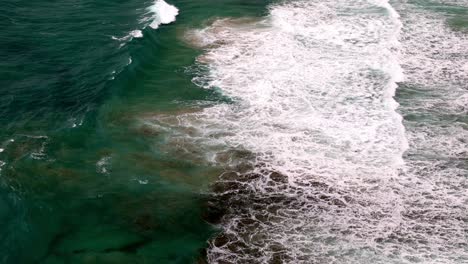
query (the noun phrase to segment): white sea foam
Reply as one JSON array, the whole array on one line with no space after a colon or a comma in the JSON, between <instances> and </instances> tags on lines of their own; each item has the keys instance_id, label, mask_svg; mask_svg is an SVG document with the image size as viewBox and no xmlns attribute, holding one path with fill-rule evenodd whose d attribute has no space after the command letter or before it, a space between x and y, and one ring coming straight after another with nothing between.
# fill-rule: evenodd
<instances>
[{"instance_id":1,"label":"white sea foam","mask_svg":"<svg viewBox=\"0 0 468 264\"><path fill-rule=\"evenodd\" d=\"M148 11L145 15L145 17L139 21L146 25L142 28L144 29L148 26L156 30L161 24L169 24L175 21L179 11L176 7L167 3L163 0L157 0L147 9ZM124 42L121 46L135 38L142 38L143 34L142 30L137 29L129 32L126 36L120 37L111 36L112 39L122 42Z\"/></svg>"},{"instance_id":2,"label":"white sea foam","mask_svg":"<svg viewBox=\"0 0 468 264\"><path fill-rule=\"evenodd\" d=\"M134 38L139 38L143 37L143 34L141 30L134 30L129 33L129 34L125 36L120 38L113 36L112 35L112 39L120 41L130 41Z\"/></svg>"},{"instance_id":3,"label":"white sea foam","mask_svg":"<svg viewBox=\"0 0 468 264\"><path fill-rule=\"evenodd\" d=\"M167 3L163 0L156 0L153 5L149 8L150 12L153 14L151 23L149 26L154 29L156 29L162 24L168 24L174 22L176 19L177 14L178 16L179 11L176 7Z\"/></svg>"},{"instance_id":4,"label":"white sea foam","mask_svg":"<svg viewBox=\"0 0 468 264\"><path fill-rule=\"evenodd\" d=\"M467 211L468 198L463 190L468 186L466 174L466 131L461 124L457 127L432 123L410 126L406 133L394 97L398 82L436 87L425 100L410 102L402 109L450 109L444 114L457 115L465 112L466 92L464 88L466 55L450 60L449 51L463 52L466 42L462 36L448 32L443 22L427 18L410 9L395 9L386 0L326 0L284 2L270 7L270 14L265 20L223 19L214 22L210 27L188 33L188 40L207 50L198 60L202 69L208 69L208 74L197 77L194 82L206 88L218 88L235 102L175 116L158 116L149 121L165 131L173 131L169 141L194 156L204 153L206 160L223 164L227 171L214 188L222 203L230 207L221 222L224 232L221 237L212 241L207 255L210 262L257 263L460 263L468 260L466 249ZM254 157L251 171L234 166L239 157L246 158ZM404 28L402 38L402 20L420 26ZM253 154L228 154L232 150L247 150ZM431 38L442 46L426 47ZM444 105L444 99L450 98L449 105ZM406 13L401 19L398 10ZM443 40L450 35L450 41Z\"/></svg>"},{"instance_id":5,"label":"white sea foam","mask_svg":"<svg viewBox=\"0 0 468 264\"><path fill-rule=\"evenodd\" d=\"M310 174L332 177L339 177L350 173L367 175L381 166L398 167L402 163L401 156L406 147L401 117L394 111L397 105L392 98L395 92L396 82L402 80L402 72L393 50L398 44L396 37L401 25L396 17L391 19L384 15L384 11L363 1L349 6L343 0L342 8L368 8L360 15L345 17L336 10L332 3L315 3L297 2L273 7L268 21L262 21L250 26L223 26L222 22L203 32L210 41L217 40L227 44L208 50L201 60L209 62L210 73L208 84L212 87L220 87L226 95L239 99L235 105L222 105L205 110L199 117L213 123L223 120L230 131L236 131L235 135L224 138L229 145L242 146L256 153L275 170L299 177Z\"/></svg>"},{"instance_id":6,"label":"white sea foam","mask_svg":"<svg viewBox=\"0 0 468 264\"><path fill-rule=\"evenodd\" d=\"M99 161L96 162L96 171L99 173L104 174L108 174L111 161L111 156L104 156L106 157L102 157Z\"/></svg>"},{"instance_id":7,"label":"white sea foam","mask_svg":"<svg viewBox=\"0 0 468 264\"><path fill-rule=\"evenodd\" d=\"M405 25L402 38L402 66L408 74L402 90L405 94L400 100L402 104L401 111L407 115L405 123L410 146L406 159L407 165L406 177L400 179L405 186L403 200L406 208L401 226L401 236L414 238L421 237L425 243L414 243L412 248L422 263L468 263L468 241L467 237L468 223L468 194L465 190L468 186L468 132L467 128L468 104L468 70L465 66L468 62L468 34L453 30L445 23L451 13L430 12L424 2L409 4L400 4L396 7L404 14L403 21ZM433 1L432 6L443 6L444 1ZM467 4L467 1L448 1L452 4Z\"/></svg>"},{"instance_id":8,"label":"white sea foam","mask_svg":"<svg viewBox=\"0 0 468 264\"><path fill-rule=\"evenodd\" d=\"M386 1L338 1L298 1L271 6L269 18L261 21L219 20L209 28L190 33L190 40L208 49L198 60L207 65L210 74L194 79L196 83L210 87L217 87L236 101L232 104L224 104L209 108L200 113L181 115L177 125L197 132L190 135L177 135L191 138L199 144L218 146L223 143L228 148L246 149L255 155L255 174L262 176L245 183L237 190L225 190L238 194L225 200L234 204L222 223L230 243L219 245L214 241L209 251L209 260L214 263L221 260L243 263L269 262L279 258L283 261L297 263L328 262L340 259L347 261L388 261L392 259L389 248L378 248L378 240L387 238L400 225L402 207L396 185L403 164L402 156L407 147L402 118L395 110L398 105L393 98L397 86L395 82L403 80L403 73L398 60L398 35L402 26L398 14ZM273 179L272 170L287 178L287 183L278 185ZM248 201L242 206L236 206L234 200ZM242 249L246 247L252 254L247 254Z\"/></svg>"}]
</instances>

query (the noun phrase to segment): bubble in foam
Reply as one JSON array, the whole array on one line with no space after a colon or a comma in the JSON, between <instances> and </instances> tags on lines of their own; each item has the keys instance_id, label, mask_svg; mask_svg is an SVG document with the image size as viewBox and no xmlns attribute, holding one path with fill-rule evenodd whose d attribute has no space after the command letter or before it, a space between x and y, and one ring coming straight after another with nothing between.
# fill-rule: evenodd
<instances>
[{"instance_id":1,"label":"bubble in foam","mask_svg":"<svg viewBox=\"0 0 468 264\"><path fill-rule=\"evenodd\" d=\"M216 189L220 200L229 203L230 211L222 222L228 242L219 244L215 239L209 251L209 261L258 262L279 261L288 262L333 261L340 258L349 261L375 260L386 261L393 259L387 248L375 248L399 226L402 210L396 180L403 165L402 156L407 147L402 118L394 111L398 105L393 98L397 86L394 82L402 80L403 75L397 54L399 46L398 37L401 27L397 12L384 1L355 1L322 1L318 3L300 1L272 6L267 20L240 23L236 20L219 20L208 28L198 31L191 40L208 49L199 62L208 64L209 74L203 77L208 86L221 88L223 92L236 100L234 104L211 107L193 116L205 126L196 128L208 135L222 130L232 132L219 138L226 146L246 149L254 154L254 166L250 173L232 174L238 176L221 180Z\"/></svg>"},{"instance_id":2,"label":"bubble in foam","mask_svg":"<svg viewBox=\"0 0 468 264\"><path fill-rule=\"evenodd\" d=\"M464 55L468 44L468 35L454 30L447 26L446 20L450 13L432 12L418 2L412 4L398 5L398 9L405 14L403 21L405 25L402 41L402 65L408 75L403 87L404 96L401 97L402 111L407 117L405 121L410 148L406 157L407 163L407 177L402 179L412 189L407 191L403 197L407 208L405 216L408 220L402 223L403 235L410 237L422 237L426 244L416 244L417 251L425 253L425 261L432 254L435 263L463 263L468 261L466 229L468 221L466 214L468 197L464 190L468 185L468 169L467 165L468 149L466 123L467 109L465 104L468 93L466 87L468 72L464 65L468 64L468 57ZM444 4L467 5L462 1L437 1L432 4L444 8Z\"/></svg>"},{"instance_id":3,"label":"bubble in foam","mask_svg":"<svg viewBox=\"0 0 468 264\"><path fill-rule=\"evenodd\" d=\"M398 104L393 98L399 81L403 86L416 85L425 92L421 97L401 98L403 113L417 115L416 119L426 118L425 112L437 109L443 118L463 114L464 88L466 56L462 56L466 37L448 30L443 22L427 11L414 9L407 2L398 4L396 9L386 1L357 1L332 0L319 2L297 1L270 6L270 15L263 21L218 20L210 27L189 33L189 40L207 50L199 62L210 71L194 80L206 88L216 87L235 100L231 103L209 107L200 112L179 116L177 126L190 129L191 133L181 133L174 136L212 150L216 158L220 147L247 151L248 165L230 164L234 159L218 158L211 161L227 161L226 171L214 186L213 210L225 212L224 218L212 220L222 225L224 233L210 242L208 256L209 262L258 263L461 263L468 259L466 248L466 200L467 175L466 160L466 128L450 123L437 123L433 117L412 123L406 118L407 132L402 126L402 118L396 111ZM435 41L436 45L428 45L428 40Z\"/></svg>"}]
</instances>

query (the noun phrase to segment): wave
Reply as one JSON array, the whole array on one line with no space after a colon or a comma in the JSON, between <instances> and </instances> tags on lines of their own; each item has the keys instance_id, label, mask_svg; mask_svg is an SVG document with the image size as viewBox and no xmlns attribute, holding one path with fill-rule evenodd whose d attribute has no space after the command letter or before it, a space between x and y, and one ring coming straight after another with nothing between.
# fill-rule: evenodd
<instances>
[{"instance_id":1,"label":"wave","mask_svg":"<svg viewBox=\"0 0 468 264\"><path fill-rule=\"evenodd\" d=\"M147 10L146 16L140 21L145 24L142 30L138 30L140 29L133 30L123 37L118 37L112 36L112 39L123 42L129 42L130 41L135 38L139 38L143 37L143 32L142 32L145 28L149 26L153 29L157 29L160 25L165 24L169 24L175 21L179 11L175 6L169 4L163 0L156 0ZM126 44L124 43L121 46L121 47Z\"/></svg>"},{"instance_id":2,"label":"wave","mask_svg":"<svg viewBox=\"0 0 468 264\"><path fill-rule=\"evenodd\" d=\"M130 41L134 38L139 38L143 37L143 34L141 30L132 30L129 34L125 36L120 38L114 36L110 37L115 40L122 41Z\"/></svg>"},{"instance_id":3,"label":"wave","mask_svg":"<svg viewBox=\"0 0 468 264\"><path fill-rule=\"evenodd\" d=\"M201 66L208 68L208 74L193 80L204 88L217 88L235 101L231 104L223 104L179 117L178 125L197 132L181 136L214 148L208 158L214 162L225 161L226 172L214 187L221 206L228 204L227 215L220 221L225 233L212 241L207 255L211 262L259 263L273 261L308 263L312 260L327 263L340 259L351 262L372 261L391 263L390 245L383 247L376 242L389 236L400 225L402 206L396 183L404 165L403 154L408 147L401 116L396 111L398 104L393 98L398 84L404 77L399 60L399 36L402 25L398 14L387 1L350 1L331 0L319 2L299 1L287 2L271 6L269 15L265 20L241 19L219 19L207 28L190 32L187 39L207 51L197 59ZM215 152L222 145L228 150L247 151L251 153L251 167L247 170L232 166L233 158L240 155Z\"/></svg>"},{"instance_id":4,"label":"wave","mask_svg":"<svg viewBox=\"0 0 468 264\"><path fill-rule=\"evenodd\" d=\"M150 12L153 13L152 21L150 25L149 26L154 29L156 29L162 24L168 24L174 22L176 19L177 14L178 16L179 11L176 7L167 3L163 0L156 0L153 5L149 8Z\"/></svg>"},{"instance_id":5,"label":"wave","mask_svg":"<svg viewBox=\"0 0 468 264\"><path fill-rule=\"evenodd\" d=\"M467 38L463 33L451 32L442 19L422 8L402 8L416 3L392 3L384 0L289 1L271 6L266 19L244 18L215 20L209 27L188 32L185 40L206 51L198 59L196 84L207 89L219 90L233 100L195 112L180 113L176 116L155 116L151 121L156 129L172 133L167 143L189 157L223 166L225 171L213 186L214 196L210 204L215 213L211 220L223 228L223 233L211 241L208 251L208 262L251 263L460 263L467 259L465 234L466 226L466 197L459 188L466 185L466 101L466 58L462 54ZM395 100L397 84L401 84L400 91L413 96L397 98L405 104L402 108ZM401 111L409 112L409 120L402 120ZM421 99L412 95L422 92ZM218 211L225 214L220 220ZM436 120L428 119L428 112Z\"/></svg>"}]
</instances>

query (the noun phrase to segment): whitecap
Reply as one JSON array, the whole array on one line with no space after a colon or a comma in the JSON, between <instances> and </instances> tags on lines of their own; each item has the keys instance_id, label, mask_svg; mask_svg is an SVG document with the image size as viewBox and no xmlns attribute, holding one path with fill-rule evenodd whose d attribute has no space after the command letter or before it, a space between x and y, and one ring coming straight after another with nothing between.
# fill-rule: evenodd
<instances>
[{"instance_id":1,"label":"whitecap","mask_svg":"<svg viewBox=\"0 0 468 264\"><path fill-rule=\"evenodd\" d=\"M97 161L96 165L96 169L98 173L104 174L108 174L109 172L109 168L111 160L111 156L104 156L106 157L102 157L99 161Z\"/></svg>"},{"instance_id":2,"label":"whitecap","mask_svg":"<svg viewBox=\"0 0 468 264\"><path fill-rule=\"evenodd\" d=\"M149 8L150 11L153 15L151 24L149 26L154 29L156 29L162 24L168 24L173 22L176 20L176 16L179 14L179 10L174 6L169 4L163 0L156 0L153 5Z\"/></svg>"},{"instance_id":3,"label":"whitecap","mask_svg":"<svg viewBox=\"0 0 468 264\"><path fill-rule=\"evenodd\" d=\"M176 21L176 17L180 11L174 6L169 4L163 0L156 0L148 9L147 16L140 21L143 23L147 23L143 26L143 30L148 26L156 30L161 24L169 24ZM131 31L125 36L121 37L111 36L111 39L126 43L121 44L120 47L124 46L128 42L135 38L142 38L143 34L142 30L137 29Z\"/></svg>"}]
</instances>

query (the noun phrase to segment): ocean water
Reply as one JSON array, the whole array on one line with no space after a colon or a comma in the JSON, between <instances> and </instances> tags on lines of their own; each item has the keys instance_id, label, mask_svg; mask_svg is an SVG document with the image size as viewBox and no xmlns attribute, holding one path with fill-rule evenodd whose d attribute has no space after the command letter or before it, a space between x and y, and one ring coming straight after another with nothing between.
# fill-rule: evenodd
<instances>
[{"instance_id":1,"label":"ocean water","mask_svg":"<svg viewBox=\"0 0 468 264\"><path fill-rule=\"evenodd\" d=\"M468 0L322 0L238 0L24 1L3 0L0 11L0 263L445 263L468 263Z\"/></svg>"}]
</instances>

